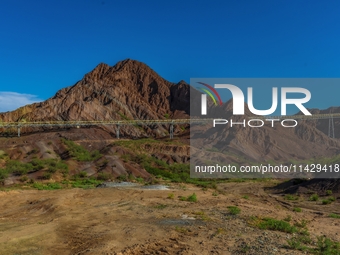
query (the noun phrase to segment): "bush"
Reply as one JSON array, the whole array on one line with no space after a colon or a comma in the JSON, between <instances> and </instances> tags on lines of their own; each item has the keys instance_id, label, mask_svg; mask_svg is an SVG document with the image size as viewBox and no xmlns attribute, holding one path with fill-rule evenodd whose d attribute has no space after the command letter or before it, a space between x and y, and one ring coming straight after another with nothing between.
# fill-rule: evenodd
<instances>
[{"instance_id":1,"label":"bush","mask_svg":"<svg viewBox=\"0 0 340 255\"><path fill-rule=\"evenodd\" d=\"M62 139L62 142L67 146L71 156L75 158L76 160L81 161L94 161L103 156L96 150L92 152L87 151L86 149L70 140Z\"/></svg>"},{"instance_id":2,"label":"bush","mask_svg":"<svg viewBox=\"0 0 340 255\"><path fill-rule=\"evenodd\" d=\"M19 179L21 183L22 182L26 182L28 179L29 178L25 175L23 176Z\"/></svg>"},{"instance_id":3,"label":"bush","mask_svg":"<svg viewBox=\"0 0 340 255\"><path fill-rule=\"evenodd\" d=\"M174 193L170 193L167 198L170 199L174 199Z\"/></svg>"},{"instance_id":4,"label":"bush","mask_svg":"<svg viewBox=\"0 0 340 255\"><path fill-rule=\"evenodd\" d=\"M198 201L197 198L196 194L194 192L193 194L187 197L183 196L182 195L179 199L182 201L196 202Z\"/></svg>"},{"instance_id":5,"label":"bush","mask_svg":"<svg viewBox=\"0 0 340 255\"><path fill-rule=\"evenodd\" d=\"M232 215L236 215L240 214L241 210L241 209L236 206L229 206L228 209L230 214Z\"/></svg>"},{"instance_id":6,"label":"bush","mask_svg":"<svg viewBox=\"0 0 340 255\"><path fill-rule=\"evenodd\" d=\"M256 225L261 229L265 229L279 231L289 233L293 233L297 232L297 228L295 226L291 226L288 222L271 218L264 218Z\"/></svg>"},{"instance_id":7,"label":"bush","mask_svg":"<svg viewBox=\"0 0 340 255\"><path fill-rule=\"evenodd\" d=\"M292 209L294 210L292 211L297 212L302 212L302 209L298 207L296 207Z\"/></svg>"},{"instance_id":8,"label":"bush","mask_svg":"<svg viewBox=\"0 0 340 255\"><path fill-rule=\"evenodd\" d=\"M328 195L332 195L332 193L333 195L332 190L326 190L326 194Z\"/></svg>"},{"instance_id":9,"label":"bush","mask_svg":"<svg viewBox=\"0 0 340 255\"><path fill-rule=\"evenodd\" d=\"M323 199L325 200L322 200L322 204L325 205L331 204L333 202L327 199Z\"/></svg>"},{"instance_id":10,"label":"bush","mask_svg":"<svg viewBox=\"0 0 340 255\"><path fill-rule=\"evenodd\" d=\"M100 172L99 174L98 172L97 179L98 180L106 181L109 180L113 178L111 174L102 172Z\"/></svg>"},{"instance_id":11,"label":"bush","mask_svg":"<svg viewBox=\"0 0 340 255\"><path fill-rule=\"evenodd\" d=\"M192 202L197 202L197 197L195 193L194 193L188 197L187 200L187 201Z\"/></svg>"},{"instance_id":12,"label":"bush","mask_svg":"<svg viewBox=\"0 0 340 255\"><path fill-rule=\"evenodd\" d=\"M48 180L51 179L52 175L50 172L44 172L42 176L42 179Z\"/></svg>"},{"instance_id":13,"label":"bush","mask_svg":"<svg viewBox=\"0 0 340 255\"><path fill-rule=\"evenodd\" d=\"M63 187L58 183L49 183L45 185L41 183L35 183L31 186L39 190L51 190L60 189Z\"/></svg>"},{"instance_id":14,"label":"bush","mask_svg":"<svg viewBox=\"0 0 340 255\"><path fill-rule=\"evenodd\" d=\"M310 196L309 200L312 201L318 201L319 200L319 196L316 194L314 194Z\"/></svg>"},{"instance_id":15,"label":"bush","mask_svg":"<svg viewBox=\"0 0 340 255\"><path fill-rule=\"evenodd\" d=\"M325 236L321 236L317 238L317 247L315 250L315 254L334 255L339 255L340 253L340 243L332 241L330 238L326 238Z\"/></svg>"},{"instance_id":16,"label":"bush","mask_svg":"<svg viewBox=\"0 0 340 255\"><path fill-rule=\"evenodd\" d=\"M340 215L338 214L333 213L328 216L332 218L340 219Z\"/></svg>"},{"instance_id":17,"label":"bush","mask_svg":"<svg viewBox=\"0 0 340 255\"><path fill-rule=\"evenodd\" d=\"M298 197L293 195L287 194L286 196L285 194L285 199L288 200L297 200L300 198Z\"/></svg>"},{"instance_id":18,"label":"bush","mask_svg":"<svg viewBox=\"0 0 340 255\"><path fill-rule=\"evenodd\" d=\"M4 169L0 169L0 183L3 183L4 181L8 176L8 172Z\"/></svg>"}]
</instances>

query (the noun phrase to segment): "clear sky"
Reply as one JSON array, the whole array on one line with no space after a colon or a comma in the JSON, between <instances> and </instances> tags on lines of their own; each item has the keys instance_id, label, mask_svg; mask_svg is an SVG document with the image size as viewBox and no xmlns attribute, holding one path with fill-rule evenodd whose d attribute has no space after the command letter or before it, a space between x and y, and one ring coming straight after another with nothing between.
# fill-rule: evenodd
<instances>
[{"instance_id":1,"label":"clear sky","mask_svg":"<svg viewBox=\"0 0 340 255\"><path fill-rule=\"evenodd\" d=\"M7 0L0 2L0 26L1 30L0 51L0 111L10 110L27 103L48 98L54 95L57 90L74 84L101 62L112 65L121 60L129 58L144 62L169 81L176 82L182 79L189 82L191 77L340 77L340 14L340 1L333 0L325 1L274 0L210 1L189 0L175 1L147 0L143 1L81 0Z\"/></svg>"}]
</instances>

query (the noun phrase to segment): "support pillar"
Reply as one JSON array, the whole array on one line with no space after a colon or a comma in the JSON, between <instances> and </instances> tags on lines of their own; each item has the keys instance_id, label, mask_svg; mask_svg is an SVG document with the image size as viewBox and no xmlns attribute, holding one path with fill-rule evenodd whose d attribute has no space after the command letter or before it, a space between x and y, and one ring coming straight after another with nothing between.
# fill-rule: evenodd
<instances>
[{"instance_id":1,"label":"support pillar","mask_svg":"<svg viewBox=\"0 0 340 255\"><path fill-rule=\"evenodd\" d=\"M120 124L119 123L117 124L116 137L118 139L120 139L119 135L120 137Z\"/></svg>"},{"instance_id":2,"label":"support pillar","mask_svg":"<svg viewBox=\"0 0 340 255\"><path fill-rule=\"evenodd\" d=\"M170 125L170 139L173 139L174 134L174 130L173 121Z\"/></svg>"}]
</instances>

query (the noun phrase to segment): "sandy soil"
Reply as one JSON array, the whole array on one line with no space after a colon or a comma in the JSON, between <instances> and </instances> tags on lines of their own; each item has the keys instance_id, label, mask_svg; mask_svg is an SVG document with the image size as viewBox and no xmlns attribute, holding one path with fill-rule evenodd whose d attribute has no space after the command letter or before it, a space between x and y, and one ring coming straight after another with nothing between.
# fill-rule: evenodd
<instances>
[{"instance_id":1,"label":"sandy soil","mask_svg":"<svg viewBox=\"0 0 340 255\"><path fill-rule=\"evenodd\" d=\"M276 231L262 230L253 227L248 223L251 216L265 216L282 219L291 214L293 223L303 219L308 220L307 226L313 237L324 234L340 242L340 219L328 218L329 213L340 213L339 201L326 205L301 199L297 201L287 201L280 195L270 194L263 189L273 182L253 183L245 183L226 183L219 186L220 192L216 197L213 190L203 190L197 187L178 185L169 190L146 190L121 188L73 189L47 191L25 190L0 191L0 254L145 254L288 254L304 254L284 247L293 235ZM189 196L195 192L199 201L195 203L179 200L178 196ZM227 206L239 206L241 213L235 216L229 214ZM297 206L302 208L302 212L293 212L292 208ZM175 195L173 199L167 198L171 192Z\"/></svg>"}]
</instances>

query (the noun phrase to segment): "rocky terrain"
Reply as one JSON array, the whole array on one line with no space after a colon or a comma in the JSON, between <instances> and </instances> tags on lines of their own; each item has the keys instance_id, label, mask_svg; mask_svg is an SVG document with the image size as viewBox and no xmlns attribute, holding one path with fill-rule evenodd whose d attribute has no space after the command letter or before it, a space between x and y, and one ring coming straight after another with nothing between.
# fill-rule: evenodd
<instances>
[{"instance_id":1,"label":"rocky terrain","mask_svg":"<svg viewBox=\"0 0 340 255\"><path fill-rule=\"evenodd\" d=\"M328 195L323 195L316 201L309 200L313 193L298 193L290 197L281 193L277 188L279 183L273 180L264 182L234 182L218 184L216 189L202 189L195 186L162 182L166 185L170 185L169 190L152 190L141 187L127 188L70 189L56 190L9 190L0 192L0 205L2 209L0 213L0 246L1 254L97 254L133 255L146 254L181 254L185 255L228 254L288 255L299 254L339 254L334 247L340 240L340 219L335 217L340 214L339 200L324 206L321 199L326 199ZM183 198L191 197L194 193L197 200L183 201ZM333 250L333 253L326 253L325 249Z\"/></svg>"}]
</instances>

